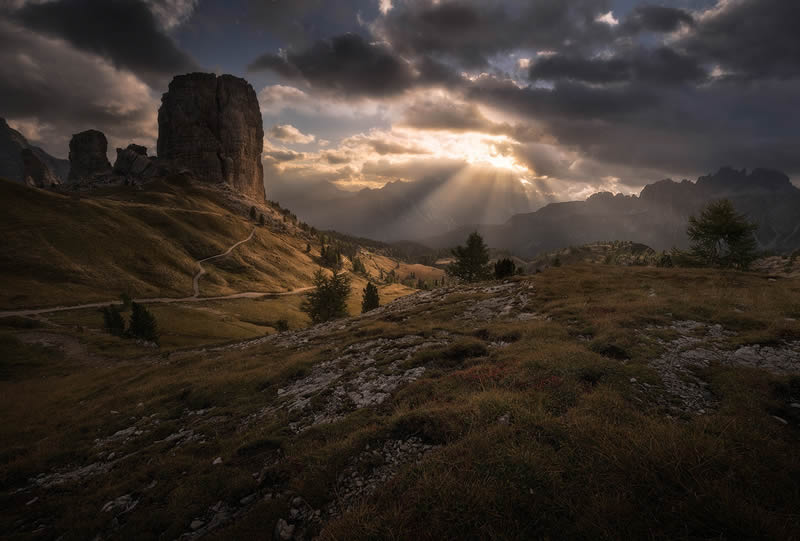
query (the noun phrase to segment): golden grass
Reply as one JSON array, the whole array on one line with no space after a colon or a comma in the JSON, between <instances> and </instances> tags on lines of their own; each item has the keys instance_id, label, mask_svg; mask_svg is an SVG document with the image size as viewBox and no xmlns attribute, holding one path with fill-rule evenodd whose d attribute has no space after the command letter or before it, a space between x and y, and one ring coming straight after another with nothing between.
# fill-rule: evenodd
<instances>
[{"instance_id":1,"label":"golden grass","mask_svg":"<svg viewBox=\"0 0 800 541\"><path fill-rule=\"evenodd\" d=\"M720 405L716 413L679 421L634 400L629 378L656 381L646 362L662 350L636 332L645 326L686 319L723 324L739 333L730 344L800 339L800 307L800 282L788 279L771 282L761 275L697 270L567 266L532 277L531 303L550 320L475 322L453 321L460 303L475 301L475 296L457 294L441 305L414 310L406 322L382 316L361 318L355 331L341 331L305 350L277 349L269 344L221 354L181 349L170 355L140 349L140 358L90 362L66 356L55 349L19 343L18 338L42 330L2 326L0 380L0 474L8 487L18 487L37 474L97 461L94 442L154 414L161 424L125 445L122 453L135 453L118 467L79 486L68 486L42 493L38 504L26 506L32 494L2 495L1 523L50 518L52 537L92 538L110 519L98 510L107 502L129 492L142 499L114 534L115 538L178 537L196 517L221 500L232 505L258 489L252 475L280 455L284 460L268 469L270 482L299 494L316 509L329 501L343 466L369 444L415 436L440 447L420 463L407 466L375 494L318 533L322 539L795 539L800 537L800 477L800 427L778 423L771 415L800 393L800 379L774 376L761 371L714 366L705 374ZM428 336L440 329L453 334L451 345L415 355L408 365L426 365L425 377L400 389L380 407L359 410L338 421L296 435L287 430L288 414L269 415L247 425L242 421L273 403L278 390L348 344L377 337ZM262 332L277 315L301 325L294 297L259 301L222 301L194 306L166 306L158 318L175 337L174 347L205 337L192 336L193 329L219 324L220 333ZM214 533L214 539L243 539L270 535L276 521L289 513L287 499L261 500L231 526ZM154 443L188 424L187 410L216 408L191 427L207 437L178 447ZM93 333L69 333L77 340L91 343ZM510 344L502 349L489 346L500 339ZM211 465L218 455L224 464Z\"/></svg>"}]
</instances>

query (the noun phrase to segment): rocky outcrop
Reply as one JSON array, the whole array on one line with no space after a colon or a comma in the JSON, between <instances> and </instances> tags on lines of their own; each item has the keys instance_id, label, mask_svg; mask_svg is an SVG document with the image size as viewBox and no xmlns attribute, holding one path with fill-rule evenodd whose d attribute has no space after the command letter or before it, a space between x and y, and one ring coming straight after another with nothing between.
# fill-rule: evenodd
<instances>
[{"instance_id":1,"label":"rocky outcrop","mask_svg":"<svg viewBox=\"0 0 800 541\"><path fill-rule=\"evenodd\" d=\"M69 182L78 182L92 181L112 173L111 165L107 157L108 142L105 136L102 132L95 130L89 130L72 135L69 145L69 157L70 165Z\"/></svg>"},{"instance_id":2,"label":"rocky outcrop","mask_svg":"<svg viewBox=\"0 0 800 541\"><path fill-rule=\"evenodd\" d=\"M62 183L57 175L49 168L47 164L38 157L34 151L29 148L23 148L20 153L23 165L23 180L27 185L37 187L51 187Z\"/></svg>"},{"instance_id":3,"label":"rocky outcrop","mask_svg":"<svg viewBox=\"0 0 800 541\"><path fill-rule=\"evenodd\" d=\"M175 77L170 84L168 92L163 95L158 115L159 134L157 148L158 157L176 168L186 168L203 181L225 183L242 194L261 200L265 198L261 157L263 146L263 125L256 93L246 80L229 75L193 73Z\"/></svg>"},{"instance_id":4,"label":"rocky outcrop","mask_svg":"<svg viewBox=\"0 0 800 541\"><path fill-rule=\"evenodd\" d=\"M154 168L151 160L147 155L147 148L143 146L134 144L129 144L125 149L119 148L116 149L117 155L113 168L114 174L129 177L146 177Z\"/></svg>"},{"instance_id":5,"label":"rocky outcrop","mask_svg":"<svg viewBox=\"0 0 800 541\"><path fill-rule=\"evenodd\" d=\"M23 150L29 150L39 163L45 167L57 181L52 183L52 178L45 176L41 177L43 181L42 186L61 183L66 180L69 169L69 161L55 158L40 148L30 144L22 134L10 127L4 119L0 117L0 178L23 183L27 182L26 177L30 176L34 179L39 178L35 175L27 175L23 155ZM31 168L28 172L34 172ZM35 169L37 166L30 165ZM49 178L51 183L47 184Z\"/></svg>"}]
</instances>

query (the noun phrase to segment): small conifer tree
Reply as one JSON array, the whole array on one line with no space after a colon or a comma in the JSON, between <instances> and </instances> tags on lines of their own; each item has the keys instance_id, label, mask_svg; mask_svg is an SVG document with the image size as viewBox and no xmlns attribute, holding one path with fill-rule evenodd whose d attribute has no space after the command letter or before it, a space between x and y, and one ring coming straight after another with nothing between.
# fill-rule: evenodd
<instances>
[{"instance_id":1,"label":"small conifer tree","mask_svg":"<svg viewBox=\"0 0 800 541\"><path fill-rule=\"evenodd\" d=\"M362 313L364 313L379 307L380 303L378 289L372 282L369 282L363 291L362 304Z\"/></svg>"}]
</instances>

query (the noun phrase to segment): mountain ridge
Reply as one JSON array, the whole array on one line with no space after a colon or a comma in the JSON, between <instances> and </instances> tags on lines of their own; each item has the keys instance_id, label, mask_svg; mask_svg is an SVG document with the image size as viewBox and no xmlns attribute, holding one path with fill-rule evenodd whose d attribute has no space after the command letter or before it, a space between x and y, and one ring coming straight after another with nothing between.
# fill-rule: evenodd
<instances>
[{"instance_id":1,"label":"mountain ridge","mask_svg":"<svg viewBox=\"0 0 800 541\"><path fill-rule=\"evenodd\" d=\"M759 225L756 235L761 250L792 251L800 248L800 191L783 172L759 167L750 171L722 167L716 173L699 177L696 182L666 179L646 185L638 195L613 194L609 192L598 192L581 201L551 203L534 212L514 215L504 224L477 224L460 227L444 235L423 239L423 243L435 248L452 246L462 241L471 230L478 230L492 248L510 250L520 257L531 257L543 252L571 245L580 245L609 239L642 243L658 250L687 247L686 223L689 216L696 213L709 201L726 198L731 199L735 207Z\"/></svg>"}]
</instances>

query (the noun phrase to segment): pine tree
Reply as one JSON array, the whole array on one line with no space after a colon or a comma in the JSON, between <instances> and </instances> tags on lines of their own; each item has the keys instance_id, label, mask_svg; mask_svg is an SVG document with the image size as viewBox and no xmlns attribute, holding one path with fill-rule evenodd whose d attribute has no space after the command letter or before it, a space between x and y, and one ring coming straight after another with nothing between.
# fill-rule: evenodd
<instances>
[{"instance_id":1,"label":"pine tree","mask_svg":"<svg viewBox=\"0 0 800 541\"><path fill-rule=\"evenodd\" d=\"M467 282L474 282L489 279L491 275L491 271L489 265L489 251L482 238L477 232L474 232L468 237L466 246L458 246L451 251L457 260L447 268L447 273L452 276L459 278Z\"/></svg>"},{"instance_id":2,"label":"pine tree","mask_svg":"<svg viewBox=\"0 0 800 541\"><path fill-rule=\"evenodd\" d=\"M255 220L256 218L256 208L253 206L250 207L249 216L251 220Z\"/></svg>"},{"instance_id":3,"label":"pine tree","mask_svg":"<svg viewBox=\"0 0 800 541\"><path fill-rule=\"evenodd\" d=\"M747 269L756 257L757 243L754 234L758 228L757 224L749 222L745 215L737 213L730 200L725 199L708 204L702 210L699 217L690 216L687 234L691 243L691 255L702 263L711 266Z\"/></svg>"},{"instance_id":4,"label":"pine tree","mask_svg":"<svg viewBox=\"0 0 800 541\"><path fill-rule=\"evenodd\" d=\"M122 336L125 332L125 324L119 309L114 306L107 306L102 308L102 312L104 321L104 329L113 336Z\"/></svg>"},{"instance_id":5,"label":"pine tree","mask_svg":"<svg viewBox=\"0 0 800 541\"><path fill-rule=\"evenodd\" d=\"M362 314L379 307L380 303L378 289L372 282L369 282L363 291L362 304Z\"/></svg>"},{"instance_id":6,"label":"pine tree","mask_svg":"<svg viewBox=\"0 0 800 541\"><path fill-rule=\"evenodd\" d=\"M266 225L265 224L265 217L263 213L259 215L259 224L262 226Z\"/></svg>"},{"instance_id":7,"label":"pine tree","mask_svg":"<svg viewBox=\"0 0 800 541\"><path fill-rule=\"evenodd\" d=\"M158 343L158 335L157 326L155 318L149 310L143 305L132 301L130 321L128 331L132 337L152 342Z\"/></svg>"},{"instance_id":8,"label":"pine tree","mask_svg":"<svg viewBox=\"0 0 800 541\"><path fill-rule=\"evenodd\" d=\"M351 281L348 275L335 272L329 277L321 269L315 272L313 281L315 289L308 293L300 308L307 313L314 324L319 323L347 316L347 300L350 294L350 287Z\"/></svg>"}]
</instances>

